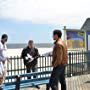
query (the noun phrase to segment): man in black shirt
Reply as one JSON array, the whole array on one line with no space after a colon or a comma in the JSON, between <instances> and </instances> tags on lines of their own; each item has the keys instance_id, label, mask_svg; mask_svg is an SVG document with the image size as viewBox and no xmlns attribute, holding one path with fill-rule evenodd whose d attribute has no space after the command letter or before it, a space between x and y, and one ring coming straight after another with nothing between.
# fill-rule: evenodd
<instances>
[{"instance_id":1,"label":"man in black shirt","mask_svg":"<svg viewBox=\"0 0 90 90\"><path fill-rule=\"evenodd\" d=\"M27 73L31 73L31 71L34 72L36 72L37 68L37 60L39 56L38 49L34 47L34 43L31 39L30 41L29 39L28 46L24 48L21 54L21 58L22 57L24 61L24 65L26 66L27 72ZM28 79L31 79L31 77L28 77ZM36 78L36 76L33 77Z\"/></svg>"}]
</instances>

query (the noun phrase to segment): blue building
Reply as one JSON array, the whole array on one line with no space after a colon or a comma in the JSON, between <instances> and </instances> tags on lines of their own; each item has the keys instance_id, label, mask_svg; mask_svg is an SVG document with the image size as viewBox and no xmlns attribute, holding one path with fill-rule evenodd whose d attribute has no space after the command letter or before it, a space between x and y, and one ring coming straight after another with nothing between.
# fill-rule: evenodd
<instances>
[{"instance_id":1,"label":"blue building","mask_svg":"<svg viewBox=\"0 0 90 90\"><path fill-rule=\"evenodd\" d=\"M86 20L82 27L81 26L81 30L86 32L86 46L88 51L90 51L90 18L86 19Z\"/></svg>"}]
</instances>

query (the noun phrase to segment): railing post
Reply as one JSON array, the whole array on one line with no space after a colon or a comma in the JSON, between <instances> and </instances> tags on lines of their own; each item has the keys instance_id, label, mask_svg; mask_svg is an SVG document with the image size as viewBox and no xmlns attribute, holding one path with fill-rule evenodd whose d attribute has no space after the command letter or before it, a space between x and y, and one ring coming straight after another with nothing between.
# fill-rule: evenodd
<instances>
[{"instance_id":1,"label":"railing post","mask_svg":"<svg viewBox=\"0 0 90 90\"><path fill-rule=\"evenodd\" d=\"M16 85L15 90L20 90L20 76L16 75L18 76L15 76L16 80Z\"/></svg>"},{"instance_id":2,"label":"railing post","mask_svg":"<svg viewBox=\"0 0 90 90\"><path fill-rule=\"evenodd\" d=\"M82 49L82 74L84 74L84 51Z\"/></svg>"},{"instance_id":3,"label":"railing post","mask_svg":"<svg viewBox=\"0 0 90 90\"><path fill-rule=\"evenodd\" d=\"M87 71L90 75L90 51L88 51L87 54Z\"/></svg>"},{"instance_id":4,"label":"railing post","mask_svg":"<svg viewBox=\"0 0 90 90\"><path fill-rule=\"evenodd\" d=\"M71 53L69 51L69 77L71 77L71 69L72 65L71 64Z\"/></svg>"},{"instance_id":5,"label":"railing post","mask_svg":"<svg viewBox=\"0 0 90 90\"><path fill-rule=\"evenodd\" d=\"M50 88L49 84L46 84L46 90L50 90Z\"/></svg>"}]
</instances>

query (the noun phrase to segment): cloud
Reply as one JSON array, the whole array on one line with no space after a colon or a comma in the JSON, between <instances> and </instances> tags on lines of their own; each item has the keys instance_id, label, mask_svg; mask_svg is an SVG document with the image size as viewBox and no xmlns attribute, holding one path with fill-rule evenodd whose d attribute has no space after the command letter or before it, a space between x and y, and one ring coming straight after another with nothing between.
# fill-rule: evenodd
<instances>
[{"instance_id":1,"label":"cloud","mask_svg":"<svg viewBox=\"0 0 90 90\"><path fill-rule=\"evenodd\" d=\"M83 23L83 20L84 22L86 18L90 16L90 0L0 0L0 17L8 18L21 21L31 21L35 23L45 23L58 24L65 25L70 24L74 24L78 25Z\"/></svg>"}]
</instances>

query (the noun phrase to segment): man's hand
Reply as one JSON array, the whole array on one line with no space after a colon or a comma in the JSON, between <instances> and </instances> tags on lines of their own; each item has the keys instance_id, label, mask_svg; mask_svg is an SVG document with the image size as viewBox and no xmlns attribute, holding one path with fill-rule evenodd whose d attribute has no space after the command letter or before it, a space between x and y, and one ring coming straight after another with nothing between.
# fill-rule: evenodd
<instances>
[{"instance_id":1,"label":"man's hand","mask_svg":"<svg viewBox=\"0 0 90 90\"><path fill-rule=\"evenodd\" d=\"M32 62L34 59L35 58L30 58L29 62Z\"/></svg>"}]
</instances>

